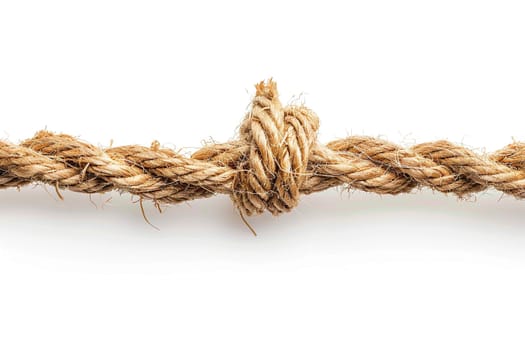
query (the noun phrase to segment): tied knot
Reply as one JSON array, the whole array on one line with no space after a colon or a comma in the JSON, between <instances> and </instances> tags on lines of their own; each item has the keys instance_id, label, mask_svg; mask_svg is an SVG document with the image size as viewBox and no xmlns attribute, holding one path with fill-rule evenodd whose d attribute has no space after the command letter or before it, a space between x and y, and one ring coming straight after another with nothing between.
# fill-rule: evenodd
<instances>
[{"instance_id":1,"label":"tied knot","mask_svg":"<svg viewBox=\"0 0 525 350\"><path fill-rule=\"evenodd\" d=\"M232 199L241 212L248 215L257 214L267 210L275 215L289 211L298 204L301 186L308 174L307 164L311 149L315 143L319 122L317 115L306 107L293 105L283 107L279 101L276 83L270 79L266 82L262 82L256 85L256 94L252 102L251 107L240 126L240 141L249 147L238 164L236 175L233 182Z\"/></svg>"}]
</instances>

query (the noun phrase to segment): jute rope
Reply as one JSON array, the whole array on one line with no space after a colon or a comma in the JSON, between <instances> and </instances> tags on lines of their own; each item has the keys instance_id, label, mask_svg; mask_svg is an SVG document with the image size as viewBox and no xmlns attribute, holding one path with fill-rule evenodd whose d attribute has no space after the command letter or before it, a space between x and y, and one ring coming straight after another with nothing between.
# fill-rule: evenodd
<instances>
[{"instance_id":1,"label":"jute rope","mask_svg":"<svg viewBox=\"0 0 525 350\"><path fill-rule=\"evenodd\" d=\"M270 80L256 85L256 92L251 107L240 127L239 139L228 143L208 145L187 157L169 149L161 148L157 141L150 148L134 145L102 149L71 136L42 131L18 145L0 140L0 188L17 187L34 182L46 183L61 188L84 193L99 193L115 190L123 191L162 203L173 203L220 194L228 194L242 214L251 215L268 211L275 215L289 211L297 205L301 194L307 194L342 185L355 189L382 194L397 194L411 191L416 187L425 186L444 193L453 193L460 197L491 187L519 198L525 198L525 144L516 142L490 155L479 155L465 148L446 141L439 141L419 144L407 149L382 140L370 137L354 136L321 145L316 140L319 121L315 113L303 106L281 106L275 83Z\"/></svg>"}]
</instances>

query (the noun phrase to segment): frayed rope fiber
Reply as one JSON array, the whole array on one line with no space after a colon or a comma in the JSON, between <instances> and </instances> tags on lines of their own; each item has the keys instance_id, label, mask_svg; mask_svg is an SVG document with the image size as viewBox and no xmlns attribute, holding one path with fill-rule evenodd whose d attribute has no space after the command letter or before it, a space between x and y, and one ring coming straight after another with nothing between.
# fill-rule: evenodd
<instances>
[{"instance_id":1,"label":"frayed rope fiber","mask_svg":"<svg viewBox=\"0 0 525 350\"><path fill-rule=\"evenodd\" d=\"M187 157L169 149L160 148L158 141L148 147L133 145L102 149L71 136L42 131L18 145L0 140L0 188L17 187L35 182L44 183L82 193L99 193L115 190L124 191L160 203L174 203L221 194L228 194L242 214L251 215L268 211L275 215L289 211L297 205L301 194L307 194L342 185L355 189L382 194L406 193L417 187L425 186L444 193L453 193L460 197L492 187L518 198L525 198L525 144L515 142L490 155L479 155L465 148L446 141L424 143L405 149L386 141L370 137L354 136L321 145L315 140L320 121L315 113L302 105L282 106L279 100L275 82L271 80L256 84L256 93L250 109L239 128L239 139L231 142L208 145Z\"/></svg>"}]
</instances>

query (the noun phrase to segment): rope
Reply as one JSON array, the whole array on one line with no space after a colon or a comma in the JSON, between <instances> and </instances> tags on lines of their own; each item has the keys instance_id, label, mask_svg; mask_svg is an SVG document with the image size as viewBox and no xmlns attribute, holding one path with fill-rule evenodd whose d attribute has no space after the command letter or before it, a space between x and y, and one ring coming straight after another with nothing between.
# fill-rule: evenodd
<instances>
[{"instance_id":1,"label":"rope","mask_svg":"<svg viewBox=\"0 0 525 350\"><path fill-rule=\"evenodd\" d=\"M406 149L389 142L372 137L354 136L321 145L316 140L319 121L315 113L303 106L282 106L279 100L275 82L271 80L256 85L256 93L248 113L240 126L239 139L228 143L207 145L188 157L154 143L149 147L134 145L102 149L71 136L42 131L19 145L0 140L0 188L18 187L35 182L46 183L62 189L85 193L101 193L114 190L124 191L160 203L174 203L221 194L228 194L242 214L251 215L268 211L275 215L289 211L297 205L301 194L307 194L342 185L363 191L394 195L408 192L417 187L424 186L443 193L452 193L460 197L492 187L517 198L525 198L525 143L516 142L490 155L479 155L470 150L446 141L423 143Z\"/></svg>"}]
</instances>

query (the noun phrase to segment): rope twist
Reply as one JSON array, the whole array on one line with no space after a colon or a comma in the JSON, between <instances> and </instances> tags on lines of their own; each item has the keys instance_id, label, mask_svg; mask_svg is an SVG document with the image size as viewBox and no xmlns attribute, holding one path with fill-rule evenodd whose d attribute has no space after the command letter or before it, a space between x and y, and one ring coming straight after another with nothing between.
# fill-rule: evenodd
<instances>
[{"instance_id":1,"label":"rope twist","mask_svg":"<svg viewBox=\"0 0 525 350\"><path fill-rule=\"evenodd\" d=\"M205 146L188 157L169 149L162 148L156 140L150 147L134 145L102 149L71 136L43 131L17 145L6 141L0 141L0 188L18 187L35 182L50 184L56 187L84 193L101 193L113 190L126 192L161 203L175 203L209 196L220 193L229 195L242 214L253 215L268 211L275 215L289 211L298 205L300 195L321 191L334 186L340 186L383 194L396 194L409 192L415 188L424 186L443 193L452 193L460 197L492 187L520 199L525 198L525 143L515 142L492 154L479 155L468 149L444 140L419 144L409 148L403 148L387 141L365 136L352 136L322 145L316 139L320 121L314 112L303 106L281 106L275 82L270 80L256 85L256 93L249 111L240 125L238 140Z\"/></svg>"}]
</instances>

